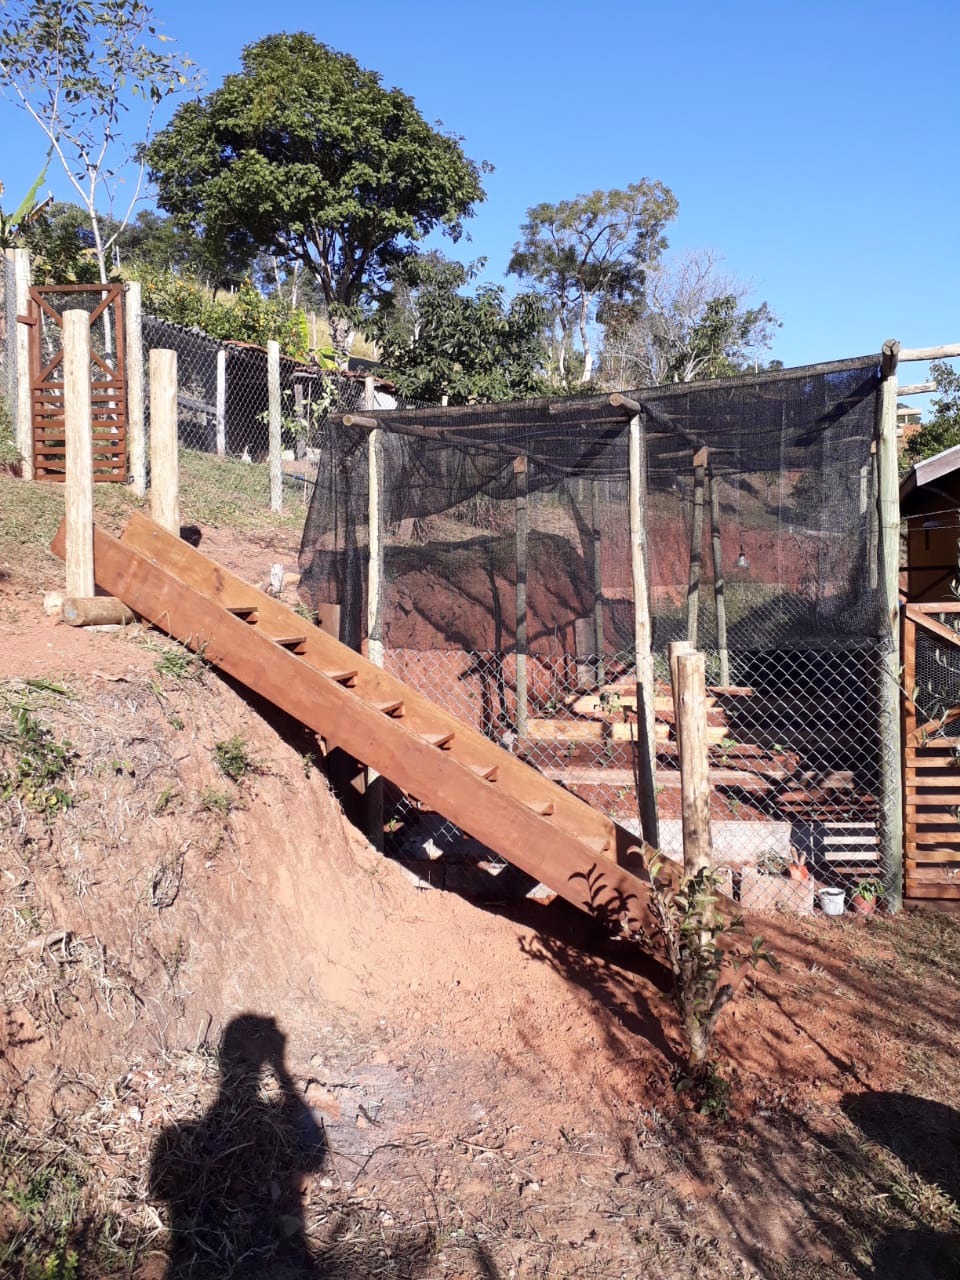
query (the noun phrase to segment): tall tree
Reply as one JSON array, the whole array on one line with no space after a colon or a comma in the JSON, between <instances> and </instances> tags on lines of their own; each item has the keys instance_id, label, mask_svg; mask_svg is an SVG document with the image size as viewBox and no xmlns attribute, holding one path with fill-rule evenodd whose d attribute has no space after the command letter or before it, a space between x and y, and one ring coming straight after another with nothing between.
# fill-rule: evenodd
<instances>
[{"instance_id":1,"label":"tall tree","mask_svg":"<svg viewBox=\"0 0 960 1280\"><path fill-rule=\"evenodd\" d=\"M409 256L395 272L394 288L373 318L371 329L376 336L384 364L404 395L419 400L457 404L517 399L532 396L546 389L542 373L545 352L543 338L545 319L538 297L522 293L507 304L502 287L485 284L471 294L462 291L474 280L483 262L465 266L434 253Z\"/></svg>"},{"instance_id":2,"label":"tall tree","mask_svg":"<svg viewBox=\"0 0 960 1280\"><path fill-rule=\"evenodd\" d=\"M99 282L107 282L111 248L132 214L141 190L144 162L140 155L144 140L150 136L156 107L165 99L197 83L190 60L167 49L169 38L158 33L151 8L140 0L10 0L4 5L0 34L0 89L29 114L46 136L89 218ZM146 118L137 138L125 138L122 119L137 99L145 105ZM120 184L131 164L135 178L119 209ZM111 210L112 230L105 229L103 203Z\"/></svg>"},{"instance_id":3,"label":"tall tree","mask_svg":"<svg viewBox=\"0 0 960 1280\"><path fill-rule=\"evenodd\" d=\"M464 219L483 196L479 167L466 157L457 138L429 127L408 95L382 86L380 76L304 33L272 35L244 49L241 70L203 100L183 104L147 151L161 206L215 242L267 251L286 261L297 260L318 279L332 324L335 343L346 351L367 302L411 245L438 227L457 239Z\"/></svg>"},{"instance_id":4,"label":"tall tree","mask_svg":"<svg viewBox=\"0 0 960 1280\"><path fill-rule=\"evenodd\" d=\"M754 307L746 305L748 286L717 270L719 258L708 250L688 254L672 264L659 263L649 271L642 297L628 304L607 309L603 369L605 381L619 388L728 376L756 360L759 351L767 348L779 322L765 301Z\"/></svg>"},{"instance_id":5,"label":"tall tree","mask_svg":"<svg viewBox=\"0 0 960 1280\"><path fill-rule=\"evenodd\" d=\"M507 271L531 280L544 297L554 323L557 373L566 382L573 333L579 334L584 356L580 382L589 383L594 375L596 324L610 305L633 302L642 295L647 270L668 245L662 230L676 214L677 202L672 192L662 183L645 179L622 190L598 191L554 204L543 203L530 209Z\"/></svg>"}]
</instances>

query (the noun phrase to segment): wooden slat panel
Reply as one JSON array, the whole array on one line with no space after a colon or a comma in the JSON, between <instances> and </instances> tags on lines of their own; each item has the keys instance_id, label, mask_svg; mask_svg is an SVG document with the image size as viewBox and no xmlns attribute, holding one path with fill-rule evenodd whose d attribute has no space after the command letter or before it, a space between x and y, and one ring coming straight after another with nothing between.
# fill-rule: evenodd
<instances>
[{"instance_id":1,"label":"wooden slat panel","mask_svg":"<svg viewBox=\"0 0 960 1280\"><path fill-rule=\"evenodd\" d=\"M922 883L914 883L908 873L907 880L908 896L912 898L937 900L954 899L960 899L960 886L927 885Z\"/></svg>"},{"instance_id":2,"label":"wooden slat panel","mask_svg":"<svg viewBox=\"0 0 960 1280\"><path fill-rule=\"evenodd\" d=\"M908 878L911 883L942 884L954 884L960 886L960 863L946 864L939 866L925 866L912 861L908 865Z\"/></svg>"}]
</instances>

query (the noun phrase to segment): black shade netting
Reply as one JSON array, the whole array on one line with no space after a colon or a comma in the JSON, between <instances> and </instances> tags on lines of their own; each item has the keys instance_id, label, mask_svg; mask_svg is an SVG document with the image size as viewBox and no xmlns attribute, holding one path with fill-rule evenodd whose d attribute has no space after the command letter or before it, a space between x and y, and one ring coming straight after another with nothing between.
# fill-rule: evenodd
<instances>
[{"instance_id":1,"label":"black shade netting","mask_svg":"<svg viewBox=\"0 0 960 1280\"><path fill-rule=\"evenodd\" d=\"M697 601L697 641L700 648L716 648L719 598L730 650L840 647L885 633L877 499L876 410L880 383L877 357L858 360L716 382L636 391L647 474L642 504L655 649L688 635L691 590ZM527 648L542 655L633 652L634 611L629 504L629 413L600 397L382 413L383 640L388 648L507 652L516 644L518 567L526 583ZM318 479L300 550L303 584L314 604L341 605L341 638L356 646L366 633L369 469L368 430L332 417L325 430ZM701 537L692 539L700 511Z\"/></svg>"}]
</instances>

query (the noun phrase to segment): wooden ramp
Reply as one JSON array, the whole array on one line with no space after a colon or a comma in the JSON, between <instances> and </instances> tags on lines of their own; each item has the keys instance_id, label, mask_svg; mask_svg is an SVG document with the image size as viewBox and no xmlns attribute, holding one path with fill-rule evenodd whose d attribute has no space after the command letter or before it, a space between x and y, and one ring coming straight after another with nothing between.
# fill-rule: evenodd
<instances>
[{"instance_id":1,"label":"wooden ramp","mask_svg":"<svg viewBox=\"0 0 960 1280\"><path fill-rule=\"evenodd\" d=\"M327 634L269 595L259 591L145 517L135 514L119 540L95 528L95 582L144 618L316 732L456 824L461 829L577 907L636 929L648 925L648 888L642 876L642 846L638 838ZM62 524L51 550L64 556L64 529Z\"/></svg>"}]
</instances>

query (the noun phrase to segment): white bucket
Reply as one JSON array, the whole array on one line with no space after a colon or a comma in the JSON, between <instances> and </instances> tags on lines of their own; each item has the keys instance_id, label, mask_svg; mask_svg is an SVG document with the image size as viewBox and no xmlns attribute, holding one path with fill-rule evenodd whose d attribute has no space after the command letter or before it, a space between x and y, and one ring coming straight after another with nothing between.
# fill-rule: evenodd
<instances>
[{"instance_id":1,"label":"white bucket","mask_svg":"<svg viewBox=\"0 0 960 1280\"><path fill-rule=\"evenodd\" d=\"M824 914L832 916L838 916L844 913L845 891L841 888L825 888L817 892L821 908Z\"/></svg>"}]
</instances>

